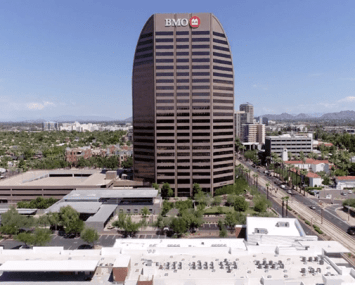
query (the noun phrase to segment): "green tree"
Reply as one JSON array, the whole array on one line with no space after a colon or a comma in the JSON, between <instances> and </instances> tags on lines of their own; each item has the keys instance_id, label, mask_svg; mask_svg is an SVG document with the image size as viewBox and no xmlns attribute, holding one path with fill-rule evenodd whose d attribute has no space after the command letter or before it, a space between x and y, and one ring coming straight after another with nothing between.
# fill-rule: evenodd
<instances>
[{"instance_id":1,"label":"green tree","mask_svg":"<svg viewBox=\"0 0 355 285\"><path fill-rule=\"evenodd\" d=\"M217 206L219 206L222 202L222 198L218 196L217 196L215 197L214 198L212 204L212 205Z\"/></svg>"},{"instance_id":2,"label":"green tree","mask_svg":"<svg viewBox=\"0 0 355 285\"><path fill-rule=\"evenodd\" d=\"M235 211L239 212L243 212L247 210L249 206L249 204L245 199L245 198L241 196L237 196L234 203L234 207Z\"/></svg>"},{"instance_id":3,"label":"green tree","mask_svg":"<svg viewBox=\"0 0 355 285\"><path fill-rule=\"evenodd\" d=\"M141 213L143 217L144 218L146 218L149 214L150 216L150 212L148 208L147 207L143 207L145 208L142 208Z\"/></svg>"},{"instance_id":4,"label":"green tree","mask_svg":"<svg viewBox=\"0 0 355 285\"><path fill-rule=\"evenodd\" d=\"M261 200L257 200L257 201L254 206L254 210L261 213L261 212L265 212L267 208L267 203L265 201Z\"/></svg>"},{"instance_id":5,"label":"green tree","mask_svg":"<svg viewBox=\"0 0 355 285\"><path fill-rule=\"evenodd\" d=\"M92 228L85 228L81 233L80 235L81 239L90 244L94 247L95 242L99 240L99 235L96 229Z\"/></svg>"},{"instance_id":6,"label":"green tree","mask_svg":"<svg viewBox=\"0 0 355 285\"><path fill-rule=\"evenodd\" d=\"M33 234L33 245L38 246L43 246L50 242L51 240L51 231L47 229L40 228L36 228Z\"/></svg>"},{"instance_id":7,"label":"green tree","mask_svg":"<svg viewBox=\"0 0 355 285\"><path fill-rule=\"evenodd\" d=\"M161 194L162 198L167 199L165 198L171 197L175 194L174 193L170 186L170 184L166 182L167 183L164 183L161 189Z\"/></svg>"},{"instance_id":8,"label":"green tree","mask_svg":"<svg viewBox=\"0 0 355 285\"><path fill-rule=\"evenodd\" d=\"M15 240L25 243L26 246L32 245L39 246L43 246L50 242L51 238L51 231L47 229L38 228L37 227L33 233L27 232L22 232L15 236Z\"/></svg>"},{"instance_id":9,"label":"green tree","mask_svg":"<svg viewBox=\"0 0 355 285\"><path fill-rule=\"evenodd\" d=\"M66 233L73 233L77 234L81 232L84 228L84 223L80 218L80 214L74 209L70 206L68 206L60 208L59 215L62 224Z\"/></svg>"},{"instance_id":10,"label":"green tree","mask_svg":"<svg viewBox=\"0 0 355 285\"><path fill-rule=\"evenodd\" d=\"M134 235L142 225L142 223L136 223L132 221L131 216L127 216L126 214L122 213L120 213L117 220L111 224L115 227L117 227L124 231L124 235Z\"/></svg>"},{"instance_id":11,"label":"green tree","mask_svg":"<svg viewBox=\"0 0 355 285\"><path fill-rule=\"evenodd\" d=\"M223 229L220 229L219 233L219 237L223 238L227 237L227 230L225 228L221 228Z\"/></svg>"},{"instance_id":12,"label":"green tree","mask_svg":"<svg viewBox=\"0 0 355 285\"><path fill-rule=\"evenodd\" d=\"M161 211L161 215L163 216L167 216L166 215L173 207L173 203L169 203L168 201L163 201L163 206Z\"/></svg>"},{"instance_id":13,"label":"green tree","mask_svg":"<svg viewBox=\"0 0 355 285\"><path fill-rule=\"evenodd\" d=\"M234 194L230 194L229 196L228 194L227 200L227 204L230 206L234 206L235 201L237 196Z\"/></svg>"},{"instance_id":14,"label":"green tree","mask_svg":"<svg viewBox=\"0 0 355 285\"><path fill-rule=\"evenodd\" d=\"M14 235L18 234L19 230L22 228L27 228L31 227L34 223L34 221L32 217L28 217L20 215L16 209L12 206L11 206L8 211L1 215L1 226L0 231L5 234Z\"/></svg>"},{"instance_id":15,"label":"green tree","mask_svg":"<svg viewBox=\"0 0 355 285\"><path fill-rule=\"evenodd\" d=\"M122 167L125 168L129 168L133 167L133 159L131 156L127 158L127 160L122 162Z\"/></svg>"},{"instance_id":16,"label":"green tree","mask_svg":"<svg viewBox=\"0 0 355 285\"><path fill-rule=\"evenodd\" d=\"M57 227L61 225L61 220L59 214L60 213L55 212L51 212L47 214L47 217L50 225L55 228L56 231L57 229Z\"/></svg>"},{"instance_id":17,"label":"green tree","mask_svg":"<svg viewBox=\"0 0 355 285\"><path fill-rule=\"evenodd\" d=\"M198 183L194 183L193 186L193 196L194 196L199 193L203 191L202 190L199 184Z\"/></svg>"},{"instance_id":18,"label":"green tree","mask_svg":"<svg viewBox=\"0 0 355 285\"><path fill-rule=\"evenodd\" d=\"M156 189L157 190L159 190L159 185L156 183L152 183L152 187Z\"/></svg>"},{"instance_id":19,"label":"green tree","mask_svg":"<svg viewBox=\"0 0 355 285\"><path fill-rule=\"evenodd\" d=\"M13 238L16 240L20 242L23 242L25 245L27 247L33 244L34 238L33 234L28 232L23 232L18 234Z\"/></svg>"},{"instance_id":20,"label":"green tree","mask_svg":"<svg viewBox=\"0 0 355 285\"><path fill-rule=\"evenodd\" d=\"M182 218L173 218L171 222L170 228L179 236L187 232L188 228L186 221Z\"/></svg>"}]
</instances>

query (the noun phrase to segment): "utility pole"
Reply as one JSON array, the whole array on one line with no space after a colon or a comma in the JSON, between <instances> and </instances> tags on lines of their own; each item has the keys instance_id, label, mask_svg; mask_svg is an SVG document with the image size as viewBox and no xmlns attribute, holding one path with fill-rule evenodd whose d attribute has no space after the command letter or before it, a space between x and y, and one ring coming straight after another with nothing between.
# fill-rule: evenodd
<instances>
[{"instance_id":1,"label":"utility pole","mask_svg":"<svg viewBox=\"0 0 355 285\"><path fill-rule=\"evenodd\" d=\"M284 200L282 200L282 217L284 217Z\"/></svg>"},{"instance_id":2,"label":"utility pole","mask_svg":"<svg viewBox=\"0 0 355 285\"><path fill-rule=\"evenodd\" d=\"M288 199L286 199L286 208L285 206L286 210L286 217L288 217Z\"/></svg>"}]
</instances>

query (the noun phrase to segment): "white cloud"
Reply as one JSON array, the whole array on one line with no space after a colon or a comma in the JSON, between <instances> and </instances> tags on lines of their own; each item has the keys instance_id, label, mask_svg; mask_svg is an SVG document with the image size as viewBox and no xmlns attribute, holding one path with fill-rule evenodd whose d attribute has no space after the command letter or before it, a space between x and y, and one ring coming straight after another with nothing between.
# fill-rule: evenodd
<instances>
[{"instance_id":1,"label":"white cloud","mask_svg":"<svg viewBox=\"0 0 355 285\"><path fill-rule=\"evenodd\" d=\"M338 105L334 103L330 103L323 102L319 103L316 105L322 106L326 108L333 108L337 106Z\"/></svg>"},{"instance_id":2,"label":"white cloud","mask_svg":"<svg viewBox=\"0 0 355 285\"><path fill-rule=\"evenodd\" d=\"M36 110L42 110L46 107L48 106L52 106L56 105L52 102L46 101L45 102L39 103L35 103L33 102L26 104L27 109Z\"/></svg>"},{"instance_id":3,"label":"white cloud","mask_svg":"<svg viewBox=\"0 0 355 285\"><path fill-rule=\"evenodd\" d=\"M355 96L348 96L342 99L338 100L338 102L355 102Z\"/></svg>"}]
</instances>

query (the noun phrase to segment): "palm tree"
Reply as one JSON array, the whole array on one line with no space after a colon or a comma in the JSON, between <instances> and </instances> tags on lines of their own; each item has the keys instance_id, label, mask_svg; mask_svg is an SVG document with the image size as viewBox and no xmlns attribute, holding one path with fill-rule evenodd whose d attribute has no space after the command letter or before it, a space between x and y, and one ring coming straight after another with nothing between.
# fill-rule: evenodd
<instances>
[{"instance_id":1,"label":"palm tree","mask_svg":"<svg viewBox=\"0 0 355 285\"><path fill-rule=\"evenodd\" d=\"M270 183L266 183L265 185L267 189L267 199L269 199L269 191Z\"/></svg>"},{"instance_id":2,"label":"palm tree","mask_svg":"<svg viewBox=\"0 0 355 285\"><path fill-rule=\"evenodd\" d=\"M248 168L245 172L247 173L247 178L249 184L250 174L251 170L249 169Z\"/></svg>"},{"instance_id":3,"label":"palm tree","mask_svg":"<svg viewBox=\"0 0 355 285\"><path fill-rule=\"evenodd\" d=\"M293 156L292 152L288 152L288 157L289 161L292 160L292 156Z\"/></svg>"},{"instance_id":4,"label":"palm tree","mask_svg":"<svg viewBox=\"0 0 355 285\"><path fill-rule=\"evenodd\" d=\"M254 185L256 185L256 177L259 175L256 174L251 175L253 176L254 180Z\"/></svg>"},{"instance_id":5,"label":"palm tree","mask_svg":"<svg viewBox=\"0 0 355 285\"><path fill-rule=\"evenodd\" d=\"M284 207L284 202L286 202L285 207L286 210L285 213L286 218L288 215L288 204L289 196L286 196L282 198L282 203Z\"/></svg>"},{"instance_id":6,"label":"palm tree","mask_svg":"<svg viewBox=\"0 0 355 285\"><path fill-rule=\"evenodd\" d=\"M303 168L300 172L301 176L302 174L304 178L308 173L309 172L304 169ZM303 195L305 196L305 187L303 187L304 191Z\"/></svg>"}]
</instances>

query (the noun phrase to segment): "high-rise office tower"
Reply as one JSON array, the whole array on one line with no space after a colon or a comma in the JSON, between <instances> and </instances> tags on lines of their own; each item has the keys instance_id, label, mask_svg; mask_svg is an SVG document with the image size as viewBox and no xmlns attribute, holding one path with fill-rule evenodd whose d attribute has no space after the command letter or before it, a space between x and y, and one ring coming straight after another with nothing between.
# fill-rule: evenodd
<instances>
[{"instance_id":1,"label":"high-rise office tower","mask_svg":"<svg viewBox=\"0 0 355 285\"><path fill-rule=\"evenodd\" d=\"M242 124L246 122L246 120L247 119L244 119L245 122L242 122L243 118L247 118L246 117L246 113L243 111L235 111L234 115L235 131L235 136L239 138L240 139L242 139Z\"/></svg>"},{"instance_id":2,"label":"high-rise office tower","mask_svg":"<svg viewBox=\"0 0 355 285\"><path fill-rule=\"evenodd\" d=\"M252 125L254 118L254 109L253 105L249 103L245 103L240 105L240 111L244 111L245 113L242 124L249 123L251 123Z\"/></svg>"},{"instance_id":3,"label":"high-rise office tower","mask_svg":"<svg viewBox=\"0 0 355 285\"><path fill-rule=\"evenodd\" d=\"M148 19L139 37L134 58L132 86L133 90L134 174L135 178L158 183L169 182L176 196L191 196L193 183L199 183L203 190L212 193L217 188L234 182L234 129L233 124L234 102L234 80L232 59L229 43L220 22L213 14L207 13L187 14L155 14Z\"/></svg>"}]
</instances>

